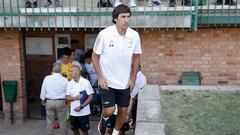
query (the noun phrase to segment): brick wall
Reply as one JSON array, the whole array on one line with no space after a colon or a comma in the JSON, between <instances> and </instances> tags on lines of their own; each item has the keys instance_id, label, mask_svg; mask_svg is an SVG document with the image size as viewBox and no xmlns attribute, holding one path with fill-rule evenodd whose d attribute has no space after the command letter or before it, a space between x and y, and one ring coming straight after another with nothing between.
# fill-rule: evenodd
<instances>
[{"instance_id":1,"label":"brick wall","mask_svg":"<svg viewBox=\"0 0 240 135\"><path fill-rule=\"evenodd\" d=\"M176 30L178 31L170 30L169 31L156 29L152 30L140 31L140 33L142 40L142 45L143 53L142 57L141 62L143 66L143 70L148 78L148 83L155 84L177 84L180 77L181 72L186 71L198 71L202 73L203 78L202 85L240 85L240 29L201 29L195 32L190 32L186 30Z\"/></svg>"},{"instance_id":2,"label":"brick wall","mask_svg":"<svg viewBox=\"0 0 240 135\"><path fill-rule=\"evenodd\" d=\"M18 81L17 102L14 103L14 116L15 122L23 122L26 115L26 108L25 83L25 72L24 63L23 40L23 36L22 32L18 32L17 30L4 32L5 31L0 30L0 70L1 80L16 80ZM5 116L5 122L8 123L10 122L10 109L9 111L10 106L8 102L7 104L3 96L3 109Z\"/></svg>"}]
</instances>

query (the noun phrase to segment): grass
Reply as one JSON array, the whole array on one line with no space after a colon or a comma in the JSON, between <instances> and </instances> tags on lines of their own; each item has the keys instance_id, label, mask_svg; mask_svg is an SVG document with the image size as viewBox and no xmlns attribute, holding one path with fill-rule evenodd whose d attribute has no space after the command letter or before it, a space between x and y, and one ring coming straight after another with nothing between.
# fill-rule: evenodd
<instances>
[{"instance_id":1,"label":"grass","mask_svg":"<svg viewBox=\"0 0 240 135\"><path fill-rule=\"evenodd\" d=\"M166 135L240 135L240 92L221 92L191 91L178 91L174 92L170 91L161 91L161 112L163 116L162 120L165 124L165 131Z\"/></svg>"}]
</instances>

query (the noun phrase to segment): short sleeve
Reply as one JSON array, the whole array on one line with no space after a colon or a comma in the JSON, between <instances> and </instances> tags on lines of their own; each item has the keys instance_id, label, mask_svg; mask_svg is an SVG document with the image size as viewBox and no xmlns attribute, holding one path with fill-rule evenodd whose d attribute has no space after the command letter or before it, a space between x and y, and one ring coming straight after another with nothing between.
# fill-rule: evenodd
<instances>
[{"instance_id":1,"label":"short sleeve","mask_svg":"<svg viewBox=\"0 0 240 135\"><path fill-rule=\"evenodd\" d=\"M100 32L97 37L95 42L93 50L94 52L95 53L99 55L102 54L104 46L103 38L103 34L104 33Z\"/></svg>"},{"instance_id":2,"label":"short sleeve","mask_svg":"<svg viewBox=\"0 0 240 135\"><path fill-rule=\"evenodd\" d=\"M135 54L141 54L142 52L141 47L141 43L139 34L137 32L135 44L133 52Z\"/></svg>"},{"instance_id":3,"label":"short sleeve","mask_svg":"<svg viewBox=\"0 0 240 135\"><path fill-rule=\"evenodd\" d=\"M89 95L94 93L91 85L89 81L87 80L86 82L87 86L86 84L87 89L86 87L87 91L86 89L87 95Z\"/></svg>"},{"instance_id":4,"label":"short sleeve","mask_svg":"<svg viewBox=\"0 0 240 135\"><path fill-rule=\"evenodd\" d=\"M66 93L66 95L71 95L71 85L72 84L68 83Z\"/></svg>"}]
</instances>

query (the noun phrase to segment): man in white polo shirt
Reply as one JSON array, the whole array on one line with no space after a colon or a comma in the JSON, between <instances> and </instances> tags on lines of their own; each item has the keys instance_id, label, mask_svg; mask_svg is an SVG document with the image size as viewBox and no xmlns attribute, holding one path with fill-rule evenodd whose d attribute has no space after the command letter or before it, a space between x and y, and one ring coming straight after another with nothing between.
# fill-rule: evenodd
<instances>
[{"instance_id":1,"label":"man in white polo shirt","mask_svg":"<svg viewBox=\"0 0 240 135\"><path fill-rule=\"evenodd\" d=\"M130 8L122 4L116 7L115 7L112 13L112 21L115 25L109 27L103 30L99 33L95 43L92 57L92 61L98 77L98 84L100 88L99 92L102 98L103 106L102 116L98 126L99 132L101 135L105 134L106 128L106 122L113 113L115 109L115 104L117 104L119 112L117 118L113 133L113 135L118 135L126 117L126 113L130 98L130 90L132 90L135 84L138 66L140 63L140 56L141 52L140 38L138 33L129 27L129 22L131 14Z\"/></svg>"},{"instance_id":2,"label":"man in white polo shirt","mask_svg":"<svg viewBox=\"0 0 240 135\"><path fill-rule=\"evenodd\" d=\"M55 120L55 112L57 115L57 117L60 125L61 135L66 135L67 133L67 122L65 118L66 118L67 110L67 105L65 101L65 95L68 83L68 81L61 73L60 75L61 69L61 67L59 63L54 63L53 66L52 70L52 74L45 77L41 88L41 92L40 96L43 105L46 105L46 110L47 118L46 116L47 122L47 135L53 135L53 130L51 126L52 126Z\"/></svg>"},{"instance_id":3,"label":"man in white polo shirt","mask_svg":"<svg viewBox=\"0 0 240 135\"><path fill-rule=\"evenodd\" d=\"M73 78L69 83L67 87L66 96L66 100L69 102L71 102L70 113L71 118L70 119L70 126L74 133L74 135L80 135L79 128L82 131L83 135L88 135L88 130L90 129L89 120L90 108L89 104L90 104L93 98L93 91L90 82L86 79L80 76L80 69L77 65L73 65L69 72L70 72L71 77Z\"/></svg>"}]
</instances>

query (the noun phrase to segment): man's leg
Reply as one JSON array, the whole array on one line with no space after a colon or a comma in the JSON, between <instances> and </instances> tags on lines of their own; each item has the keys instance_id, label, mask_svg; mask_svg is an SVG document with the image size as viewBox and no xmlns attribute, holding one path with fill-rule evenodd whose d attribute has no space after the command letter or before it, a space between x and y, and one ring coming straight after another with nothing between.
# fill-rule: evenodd
<instances>
[{"instance_id":1,"label":"man's leg","mask_svg":"<svg viewBox=\"0 0 240 135\"><path fill-rule=\"evenodd\" d=\"M46 102L46 113L47 127L47 135L53 135L53 131L52 126L54 122L55 118L55 108L54 101L48 100Z\"/></svg>"},{"instance_id":2,"label":"man's leg","mask_svg":"<svg viewBox=\"0 0 240 135\"><path fill-rule=\"evenodd\" d=\"M67 110L67 105L65 101L66 100L61 100L57 102L57 113L58 121L60 125L61 134L66 135L67 135L67 122L66 117L68 109Z\"/></svg>"},{"instance_id":3,"label":"man's leg","mask_svg":"<svg viewBox=\"0 0 240 135\"><path fill-rule=\"evenodd\" d=\"M114 7L118 7L117 6L122 4L121 0L115 0Z\"/></svg>"},{"instance_id":4,"label":"man's leg","mask_svg":"<svg viewBox=\"0 0 240 135\"><path fill-rule=\"evenodd\" d=\"M114 131L113 129L113 134L111 135L118 135L125 121L126 117L127 108L129 104L130 100L130 89L128 88L124 90L116 90L116 102L118 106L118 112L116 121Z\"/></svg>"},{"instance_id":5,"label":"man's leg","mask_svg":"<svg viewBox=\"0 0 240 135\"><path fill-rule=\"evenodd\" d=\"M105 135L106 129L106 125L107 121L111 115L112 115L115 110L115 90L110 88L108 90L104 89L99 89L99 92L102 99L102 104L103 106L102 113L99 124L98 125L98 129L99 133L103 135L104 133Z\"/></svg>"},{"instance_id":6,"label":"man's leg","mask_svg":"<svg viewBox=\"0 0 240 135\"><path fill-rule=\"evenodd\" d=\"M74 135L80 135L80 131L78 130L74 130L73 133L74 131Z\"/></svg>"},{"instance_id":7,"label":"man's leg","mask_svg":"<svg viewBox=\"0 0 240 135\"><path fill-rule=\"evenodd\" d=\"M80 116L79 118L79 122L80 122L79 126L81 130L83 135L89 135L88 131L90 128L89 116L87 115L83 116Z\"/></svg>"},{"instance_id":8,"label":"man's leg","mask_svg":"<svg viewBox=\"0 0 240 135\"><path fill-rule=\"evenodd\" d=\"M122 107L118 106L118 113L116 121L114 130L115 130L116 133L119 133L117 134L116 135L118 135L120 133L119 132L121 129L125 121L127 109L127 107ZM113 130L113 135L115 135L114 133L114 132Z\"/></svg>"},{"instance_id":9,"label":"man's leg","mask_svg":"<svg viewBox=\"0 0 240 135\"><path fill-rule=\"evenodd\" d=\"M80 130L79 132L80 124L81 124L78 116L71 116L70 121L70 125L72 132L73 130L74 135L80 135Z\"/></svg>"}]
</instances>

